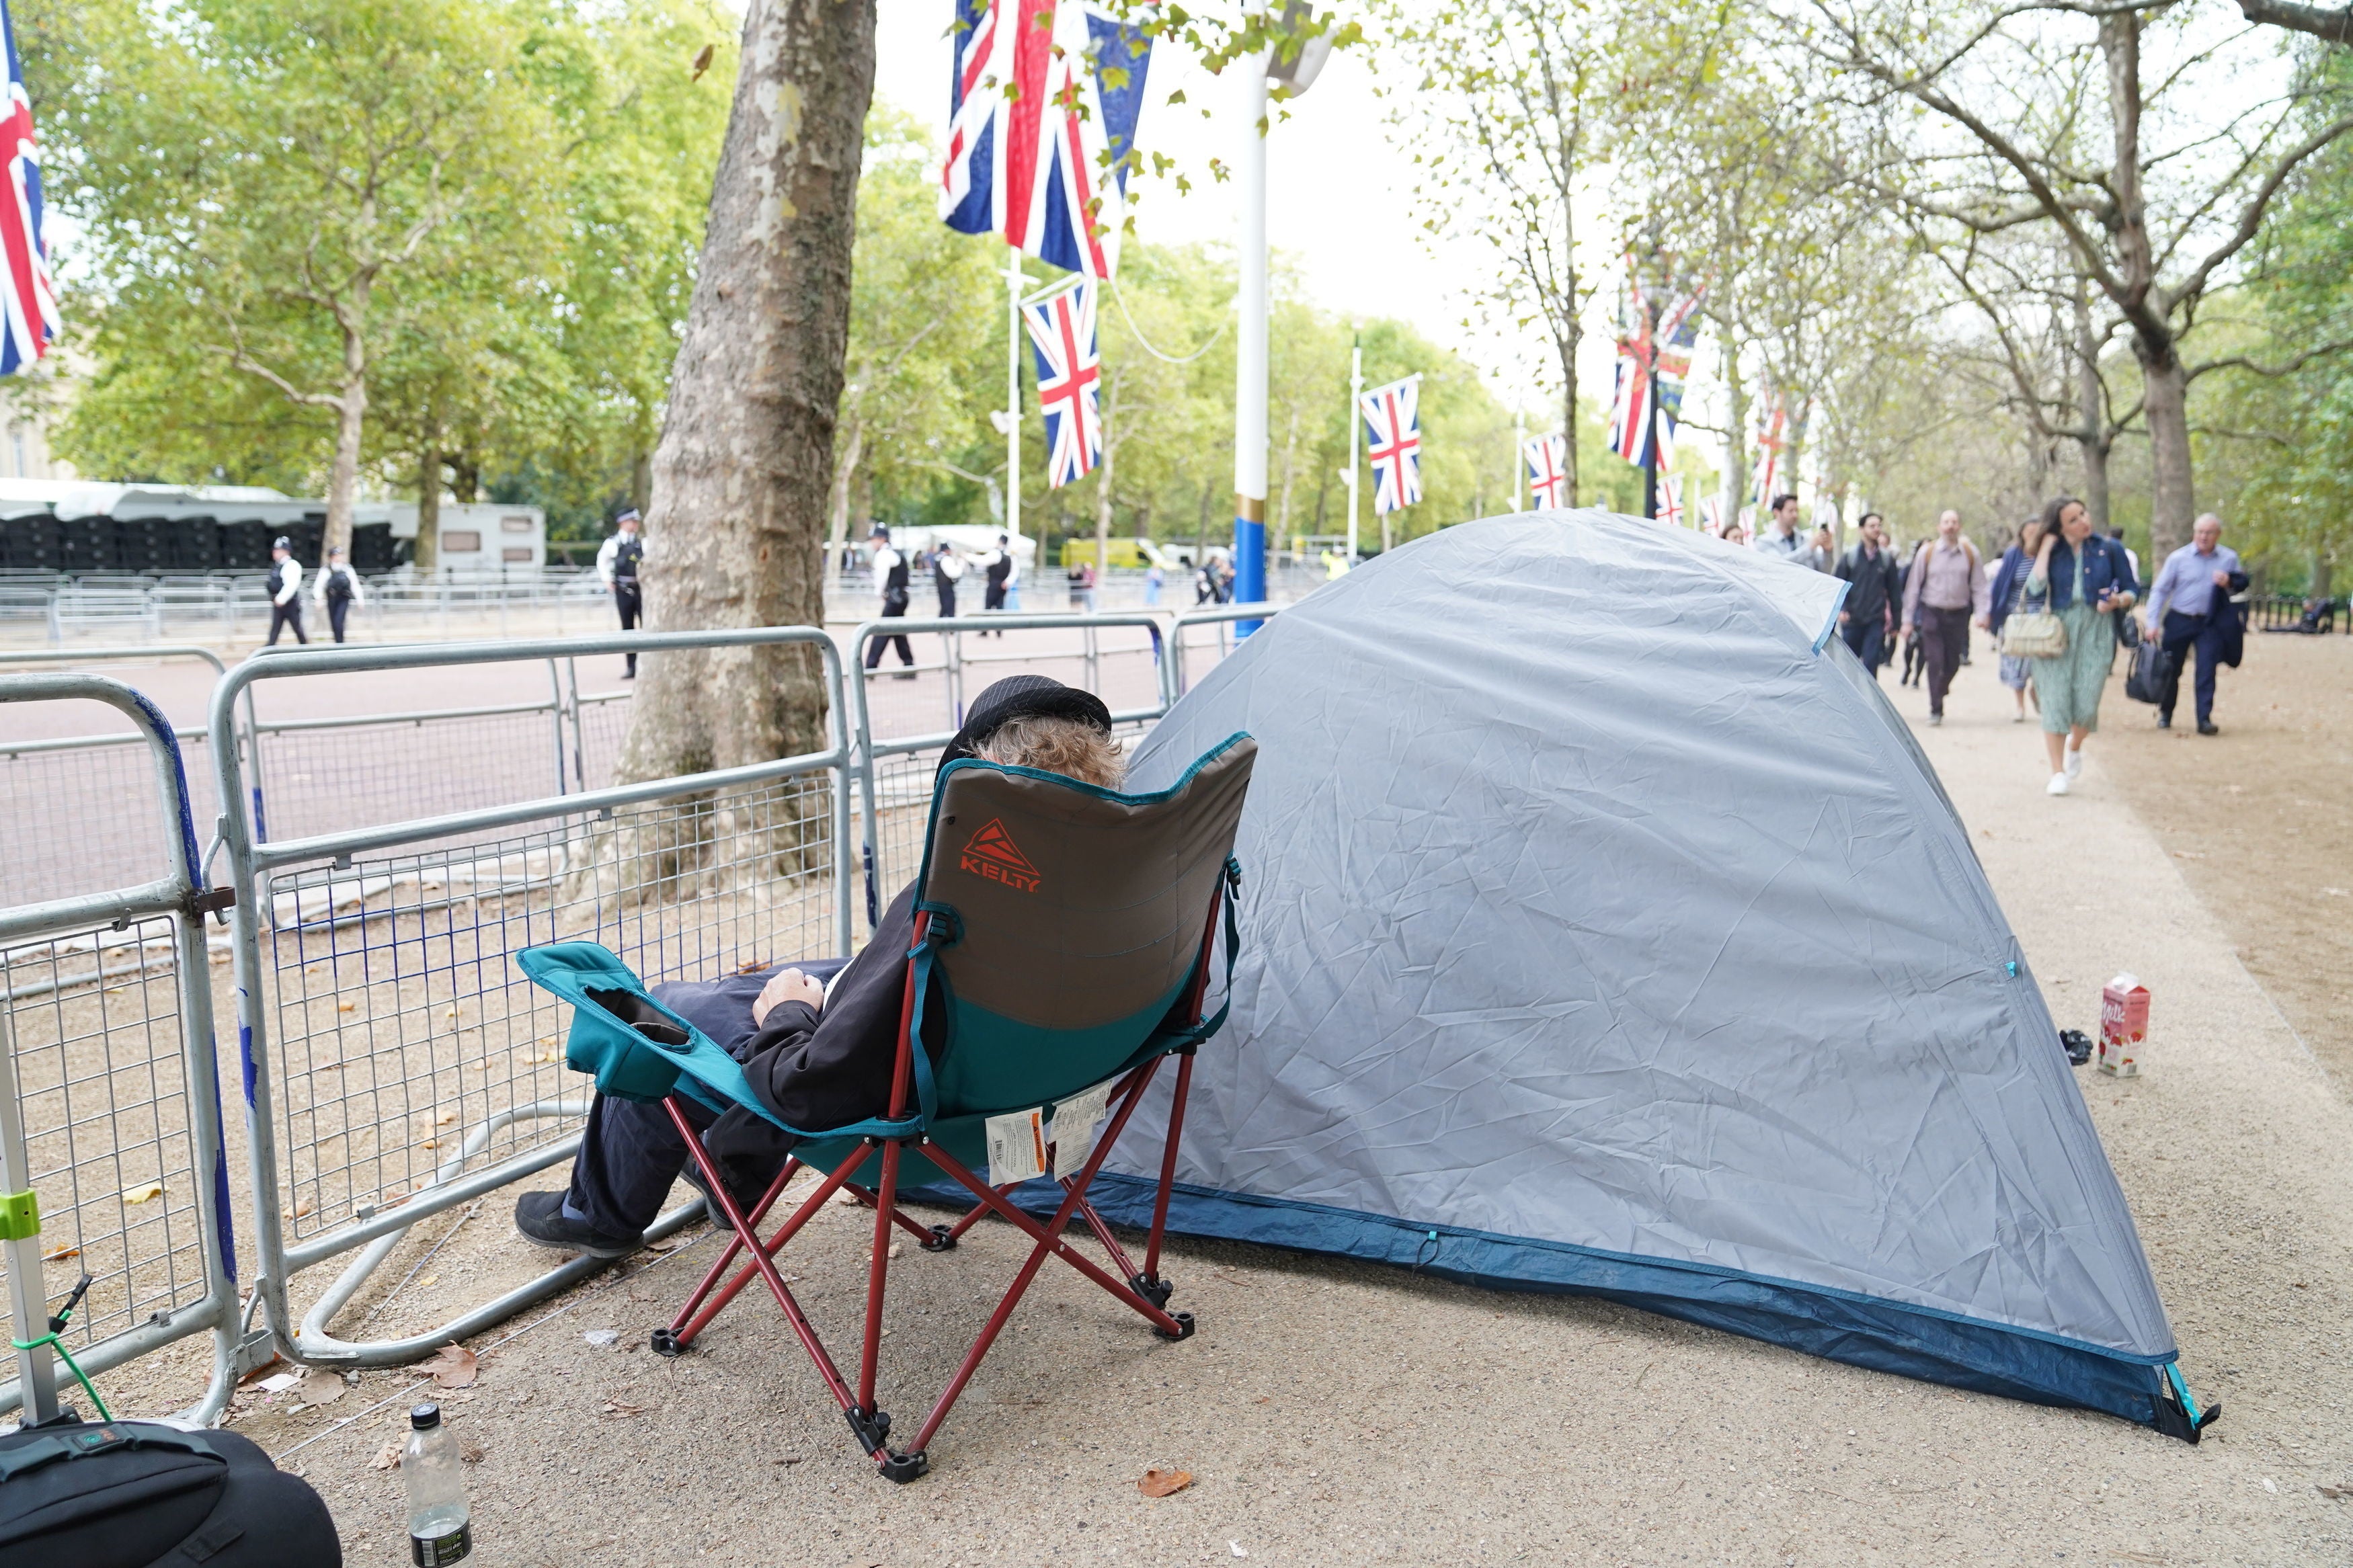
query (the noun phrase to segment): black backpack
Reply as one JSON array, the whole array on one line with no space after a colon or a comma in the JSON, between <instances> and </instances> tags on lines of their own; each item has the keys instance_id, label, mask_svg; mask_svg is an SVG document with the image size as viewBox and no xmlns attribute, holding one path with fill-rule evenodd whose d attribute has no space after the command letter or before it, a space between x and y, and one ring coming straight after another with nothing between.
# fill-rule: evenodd
<instances>
[{"instance_id":1,"label":"black backpack","mask_svg":"<svg viewBox=\"0 0 2353 1568\"><path fill-rule=\"evenodd\" d=\"M304 1480L277 1469L256 1443L227 1431L187 1432L145 1421L84 1424L68 1419L0 1436L0 1563L72 1565L76 1568L342 1568L340 1540L325 1504Z\"/></svg>"}]
</instances>

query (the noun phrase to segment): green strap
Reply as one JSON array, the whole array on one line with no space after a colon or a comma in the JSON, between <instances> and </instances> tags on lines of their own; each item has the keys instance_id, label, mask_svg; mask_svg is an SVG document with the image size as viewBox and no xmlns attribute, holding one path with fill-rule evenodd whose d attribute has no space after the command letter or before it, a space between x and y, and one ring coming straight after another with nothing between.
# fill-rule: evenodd
<instances>
[{"instance_id":1,"label":"green strap","mask_svg":"<svg viewBox=\"0 0 2353 1568\"><path fill-rule=\"evenodd\" d=\"M51 1348L75 1377L90 1399L102 1421L111 1421L111 1416L103 1401L72 1356L59 1341L58 1332L54 1331L32 1341L11 1340L12 1346L18 1351L32 1351L45 1346Z\"/></svg>"}]
</instances>

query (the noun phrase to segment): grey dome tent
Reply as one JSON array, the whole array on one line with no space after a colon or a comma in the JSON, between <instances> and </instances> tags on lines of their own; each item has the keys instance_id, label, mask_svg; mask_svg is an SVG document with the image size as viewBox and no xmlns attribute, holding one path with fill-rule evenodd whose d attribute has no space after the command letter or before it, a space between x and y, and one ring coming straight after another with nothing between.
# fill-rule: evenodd
<instances>
[{"instance_id":1,"label":"grey dome tent","mask_svg":"<svg viewBox=\"0 0 2353 1568\"><path fill-rule=\"evenodd\" d=\"M2096 1408L2193 1440L2200 1425L2144 1253L2042 1000L1950 803L1888 700L1831 634L1842 583L1682 531L1583 510L1451 527L1377 559L1267 623L1171 710L1136 754L1130 788L1158 788L1219 737L1246 730L1261 748L1240 837L1243 938L1229 1025L1200 1054L1181 1142L1172 1229L1410 1265L1492 1287L1586 1292L1860 1365L2038 1402ZM1144 1224L1162 1150L1152 1136L1125 1144L1104 1212Z\"/></svg>"}]
</instances>

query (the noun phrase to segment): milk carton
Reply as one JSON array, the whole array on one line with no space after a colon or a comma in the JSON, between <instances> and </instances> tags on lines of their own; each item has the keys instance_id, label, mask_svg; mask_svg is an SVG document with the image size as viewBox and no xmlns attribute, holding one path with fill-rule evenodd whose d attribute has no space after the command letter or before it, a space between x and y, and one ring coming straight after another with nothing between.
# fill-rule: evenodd
<instances>
[{"instance_id":1,"label":"milk carton","mask_svg":"<svg viewBox=\"0 0 2353 1568\"><path fill-rule=\"evenodd\" d=\"M2129 973L2118 974L2104 986L2096 1061L2099 1070L2120 1078L2139 1075L2138 1053L2147 1034L2149 1005L2149 991Z\"/></svg>"}]
</instances>

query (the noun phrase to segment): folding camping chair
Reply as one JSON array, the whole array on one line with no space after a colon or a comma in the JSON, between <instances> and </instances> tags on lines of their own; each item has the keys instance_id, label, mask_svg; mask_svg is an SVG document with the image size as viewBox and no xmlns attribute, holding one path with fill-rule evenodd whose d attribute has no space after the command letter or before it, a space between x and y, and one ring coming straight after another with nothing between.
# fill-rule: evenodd
<instances>
[{"instance_id":1,"label":"folding camping chair","mask_svg":"<svg viewBox=\"0 0 2353 1568\"><path fill-rule=\"evenodd\" d=\"M1219 926L1229 978L1237 937L1230 894L1240 876L1230 852L1257 749L1238 733L1202 757L1167 791L1128 796L1031 769L960 759L941 770L918 884L889 1114L845 1128L790 1131L806 1139L749 1213L740 1207L681 1109L681 1093L719 1110L738 1103L784 1127L754 1097L740 1067L712 1041L652 999L617 959L593 944L565 944L519 954L527 974L576 1005L566 1058L607 1093L665 1103L732 1235L726 1247L651 1349L679 1356L757 1273L882 1476L904 1483L925 1473L927 1446L1048 1258L1059 1257L1174 1342L1193 1333L1191 1314L1166 1310L1173 1286L1158 1271L1195 1048L1222 1024L1226 1009L1203 1018ZM1031 1238L1029 1255L909 1444L891 1447L892 1417L877 1405L877 1375L892 1226L906 1229L929 1251L946 1252L980 1218L993 1214ZM775 1256L840 1190L876 1213L856 1385L841 1373L776 1266ZM1088 1198L1088 1190L1166 1057L1178 1058L1160 1173L1140 1268ZM898 1208L913 1154L971 1194L975 1205L953 1225L923 1226ZM764 1243L755 1229L804 1166L825 1175ZM1011 1194L1044 1167L1051 1218L1036 1219ZM1110 1258L1108 1271L1063 1239L1071 1220L1082 1219ZM945 1045L937 1061L919 1045L927 1009L946 1008Z\"/></svg>"}]
</instances>

